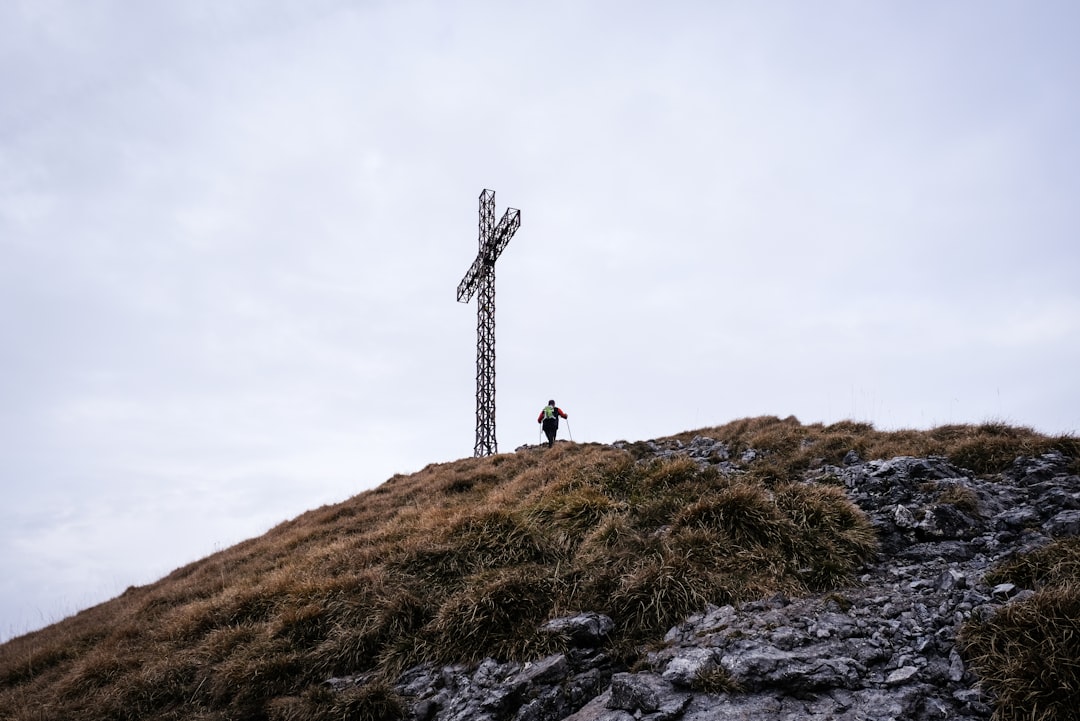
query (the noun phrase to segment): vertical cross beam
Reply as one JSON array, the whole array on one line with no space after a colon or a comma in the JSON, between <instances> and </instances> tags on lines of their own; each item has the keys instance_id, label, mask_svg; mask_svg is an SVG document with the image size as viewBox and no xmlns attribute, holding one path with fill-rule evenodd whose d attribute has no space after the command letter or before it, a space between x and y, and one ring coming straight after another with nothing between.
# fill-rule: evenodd
<instances>
[{"instance_id":1,"label":"vertical cross beam","mask_svg":"<svg viewBox=\"0 0 1080 721\"><path fill-rule=\"evenodd\" d=\"M477 457L498 453L495 429L495 303L494 264L520 225L520 210L508 208L496 226L495 221L495 191L484 189L479 198L479 249L475 260L457 288L457 301L467 303L477 294L478 316L477 320L476 413L476 439L473 453Z\"/></svg>"}]
</instances>

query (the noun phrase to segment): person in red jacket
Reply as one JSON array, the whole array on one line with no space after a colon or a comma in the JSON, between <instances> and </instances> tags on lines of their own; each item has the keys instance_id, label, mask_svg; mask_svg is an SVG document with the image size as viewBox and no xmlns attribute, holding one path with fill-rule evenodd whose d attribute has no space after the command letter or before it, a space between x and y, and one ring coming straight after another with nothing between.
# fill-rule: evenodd
<instances>
[{"instance_id":1,"label":"person in red jacket","mask_svg":"<svg viewBox=\"0 0 1080 721\"><path fill-rule=\"evenodd\" d=\"M538 417L537 422L542 424L542 428L548 439L548 446L552 447L554 443L558 428L560 415L563 419L568 419L567 414L557 407L554 400L549 400L548 403L540 413Z\"/></svg>"}]
</instances>

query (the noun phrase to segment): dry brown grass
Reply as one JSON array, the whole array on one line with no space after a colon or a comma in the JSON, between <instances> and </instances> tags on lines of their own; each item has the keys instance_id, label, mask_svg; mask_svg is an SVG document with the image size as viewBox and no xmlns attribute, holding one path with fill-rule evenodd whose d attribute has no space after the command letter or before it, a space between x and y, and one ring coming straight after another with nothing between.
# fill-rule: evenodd
<instances>
[{"instance_id":1,"label":"dry brown grass","mask_svg":"<svg viewBox=\"0 0 1080 721\"><path fill-rule=\"evenodd\" d=\"M846 421L829 425L817 424L802 425L795 417L781 418L766 416L739 420L724 426L683 433L673 437L686 442L696 435L704 435L726 442L736 454L751 448L767 452L766 458L757 462L762 468L770 470L773 476L782 478L798 472L810 465L825 463L839 464L848 451L854 450L864 459L884 459L905 455L918 457L932 455L947 456L953 463L978 473L992 473L1005 471L1017 456L1041 454L1056 449L1072 459L1072 472L1080 474L1080 439L1071 435L1045 436L1030 429L993 421L974 425L945 425L927 431L915 430L879 431L870 424Z\"/></svg>"},{"instance_id":2,"label":"dry brown grass","mask_svg":"<svg viewBox=\"0 0 1080 721\"><path fill-rule=\"evenodd\" d=\"M692 433L726 441L736 452L752 447L764 454L737 477L724 477L687 459L639 460L643 453L590 444L558 444L553 448L431 465L412 475L395 475L383 485L339 504L318 508L253 539L176 570L166 577L59 623L0 645L0 719L192 719L263 718L287 720L397 718L404 712L387 681L416 662L471 662L487 656L522 659L550 652L560 640L539 634L537 627L548 618L586 610L607 613L617 622L612 648L627 656L703 605L759 598L779 591L796 594L842 586L874 552L875 542L868 523L836 486L803 483L802 472L855 450L864 458L951 453L979 471L1002 468L1016 455L1057 448L1078 457L1074 438L1051 439L994 424L886 434L856 423L803 426L795 419L757 418ZM368 673L374 681L353 691L334 694L319 684L328 677Z\"/></svg>"},{"instance_id":3,"label":"dry brown grass","mask_svg":"<svg viewBox=\"0 0 1080 721\"><path fill-rule=\"evenodd\" d=\"M977 671L985 688L998 700L994 721L1064 721L1075 719L1080 703L1080 538L1056 540L1045 547L1007 562L988 575L989 583L1010 582L1037 591L1030 598L1009 604L988 618L974 620L964 625L960 639L964 655Z\"/></svg>"}]
</instances>

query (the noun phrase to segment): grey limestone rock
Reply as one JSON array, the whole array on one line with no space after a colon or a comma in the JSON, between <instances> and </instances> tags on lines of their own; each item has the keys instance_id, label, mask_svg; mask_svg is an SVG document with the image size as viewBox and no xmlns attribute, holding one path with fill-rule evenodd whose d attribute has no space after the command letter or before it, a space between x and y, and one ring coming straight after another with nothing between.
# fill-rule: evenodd
<instances>
[{"instance_id":1,"label":"grey limestone rock","mask_svg":"<svg viewBox=\"0 0 1080 721\"><path fill-rule=\"evenodd\" d=\"M1080 535L1080 510L1065 510L1058 513L1042 525L1042 529L1050 536L1055 537L1075 536Z\"/></svg>"},{"instance_id":2,"label":"grey limestone rock","mask_svg":"<svg viewBox=\"0 0 1080 721\"><path fill-rule=\"evenodd\" d=\"M654 673L617 673L612 678L610 690L611 694L607 704L608 708L622 710L632 713L639 718L653 718L659 721L663 719L674 718L684 709L691 695L684 691L678 690L669 682Z\"/></svg>"},{"instance_id":3,"label":"grey limestone rock","mask_svg":"<svg viewBox=\"0 0 1080 721\"><path fill-rule=\"evenodd\" d=\"M610 617L602 614L589 612L580 614L570 617L552 619L542 626L542 630L552 633L567 635L573 643L579 645L594 646L599 644L614 628L614 623Z\"/></svg>"},{"instance_id":4,"label":"grey limestone rock","mask_svg":"<svg viewBox=\"0 0 1080 721\"><path fill-rule=\"evenodd\" d=\"M708 648L692 647L673 657L667 664L662 674L663 679L677 686L690 688L703 676L718 669L719 664L712 650Z\"/></svg>"}]
</instances>

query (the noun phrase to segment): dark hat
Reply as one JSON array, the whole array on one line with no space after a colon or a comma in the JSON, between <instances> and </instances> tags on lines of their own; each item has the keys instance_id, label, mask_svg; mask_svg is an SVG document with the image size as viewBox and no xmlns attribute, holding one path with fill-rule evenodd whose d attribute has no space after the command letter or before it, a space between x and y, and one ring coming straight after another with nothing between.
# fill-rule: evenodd
<instances>
[{"instance_id":1,"label":"dark hat","mask_svg":"<svg viewBox=\"0 0 1080 721\"><path fill-rule=\"evenodd\" d=\"M555 401L553 400L549 400L548 403L549 405L553 406L555 405Z\"/></svg>"}]
</instances>

